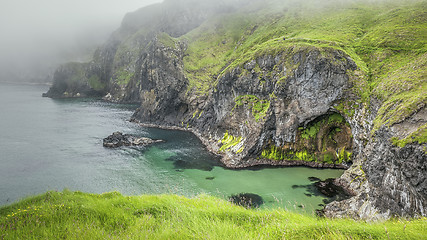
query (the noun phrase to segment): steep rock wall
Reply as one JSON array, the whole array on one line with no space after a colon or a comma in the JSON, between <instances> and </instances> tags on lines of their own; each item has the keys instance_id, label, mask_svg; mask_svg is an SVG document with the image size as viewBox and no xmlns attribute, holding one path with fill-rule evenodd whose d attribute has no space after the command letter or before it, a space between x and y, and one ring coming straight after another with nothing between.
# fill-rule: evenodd
<instances>
[{"instance_id":1,"label":"steep rock wall","mask_svg":"<svg viewBox=\"0 0 427 240\"><path fill-rule=\"evenodd\" d=\"M140 76L142 104L134 116L139 122L178 127L190 129L204 139L209 148L223 156L223 163L232 168L259 165L304 165L320 167L345 167L345 163L350 161L349 155L346 159L338 159L339 152L350 154L352 148L350 127L334 107L336 103L348 98L352 85L347 72L356 70L356 64L343 52L332 48L318 48L310 46L296 46L274 56L270 55L260 57L242 66L230 70L219 76L215 89L206 95L186 94L187 81L182 73L182 49L173 51L166 48L158 48L149 55L144 55ZM304 140L304 131L306 126L314 125L313 122L317 124L312 136L308 136ZM323 137L332 135L344 140L340 143L329 144ZM319 146L309 150L309 145ZM330 159L326 160L326 154Z\"/></svg>"},{"instance_id":2,"label":"steep rock wall","mask_svg":"<svg viewBox=\"0 0 427 240\"><path fill-rule=\"evenodd\" d=\"M52 86L47 93L43 94L44 97L58 98L62 98L83 97L103 96L105 87L105 84L101 82L96 72L93 65L86 63L75 63L74 62L65 64L56 70L54 74L54 78L55 80Z\"/></svg>"},{"instance_id":3,"label":"steep rock wall","mask_svg":"<svg viewBox=\"0 0 427 240\"><path fill-rule=\"evenodd\" d=\"M427 167L426 144L408 144L403 147L395 146L390 139L397 134L394 128L382 127L372 135L373 121L376 115L376 109L358 108L356 113L350 121L353 122L354 140L360 147L354 159L354 164L339 178L335 180L336 184L340 185L351 191L354 197L340 202L334 202L326 206L323 212L327 217L350 217L358 219L378 220L395 216L413 217L426 216L427 196ZM427 118L425 107L403 122L412 122L415 118L425 124Z\"/></svg>"}]
</instances>

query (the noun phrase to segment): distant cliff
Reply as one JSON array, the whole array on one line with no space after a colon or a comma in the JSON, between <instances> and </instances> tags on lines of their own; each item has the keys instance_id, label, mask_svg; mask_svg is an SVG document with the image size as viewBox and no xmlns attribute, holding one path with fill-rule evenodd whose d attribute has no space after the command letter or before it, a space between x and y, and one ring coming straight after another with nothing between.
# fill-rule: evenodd
<instances>
[{"instance_id":1,"label":"distant cliff","mask_svg":"<svg viewBox=\"0 0 427 240\"><path fill-rule=\"evenodd\" d=\"M91 62L78 65L69 63L56 71L54 84L47 94L51 97L73 97L102 94L106 100L117 102L138 102L142 105L134 114L134 121L154 126L169 127L192 130L210 150L222 156L223 163L230 168L239 168L257 165L304 165L314 167L331 167L348 169L335 183L348 189L354 196L347 200L331 203L325 207L324 214L328 216L347 216L366 219L387 218L391 216L427 216L427 144L427 90L426 71L427 1L416 0L405 3L385 1L349 3L329 1L320 6L314 1L229 1L225 2L180 0L163 2L128 14L120 27L105 45L99 48Z\"/></svg>"}]
</instances>

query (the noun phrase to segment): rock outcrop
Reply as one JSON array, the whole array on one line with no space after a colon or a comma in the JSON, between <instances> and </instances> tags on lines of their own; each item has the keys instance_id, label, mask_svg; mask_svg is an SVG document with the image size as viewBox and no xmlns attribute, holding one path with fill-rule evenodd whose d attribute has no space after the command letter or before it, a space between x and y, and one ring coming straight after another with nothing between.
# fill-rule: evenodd
<instances>
[{"instance_id":1,"label":"rock outcrop","mask_svg":"<svg viewBox=\"0 0 427 240\"><path fill-rule=\"evenodd\" d=\"M427 161L425 149L425 145L413 144L407 145L402 148L395 146L390 142L391 136L390 129L382 128L376 132L375 136L366 140L366 146L362 148L350 169L345 172L341 177L335 180L336 184L351 190L354 197L341 201L333 202L325 207L323 213L329 217L350 217L358 219L380 220L395 216L406 216L415 217L426 216L427 196L427 178L425 174L427 170Z\"/></svg>"},{"instance_id":2,"label":"rock outcrop","mask_svg":"<svg viewBox=\"0 0 427 240\"><path fill-rule=\"evenodd\" d=\"M76 63L71 63L65 64L56 70L54 74L54 82L52 86L47 93L43 94L43 97L58 98L69 98L92 97L99 97L104 95L105 89L105 85L99 81L99 78L93 71L90 64L86 63Z\"/></svg>"},{"instance_id":3,"label":"rock outcrop","mask_svg":"<svg viewBox=\"0 0 427 240\"><path fill-rule=\"evenodd\" d=\"M242 206L249 209L259 208L263 203L264 205L264 201L262 197L256 194L250 193L241 193L234 195L230 196L228 201L240 206Z\"/></svg>"},{"instance_id":4,"label":"rock outcrop","mask_svg":"<svg viewBox=\"0 0 427 240\"><path fill-rule=\"evenodd\" d=\"M107 137L103 139L103 146L106 147L111 148L115 148L123 146L145 146L150 144L163 142L163 140L154 140L149 138L143 137L137 137L127 134L123 134L120 132L114 132L114 133Z\"/></svg>"}]
</instances>

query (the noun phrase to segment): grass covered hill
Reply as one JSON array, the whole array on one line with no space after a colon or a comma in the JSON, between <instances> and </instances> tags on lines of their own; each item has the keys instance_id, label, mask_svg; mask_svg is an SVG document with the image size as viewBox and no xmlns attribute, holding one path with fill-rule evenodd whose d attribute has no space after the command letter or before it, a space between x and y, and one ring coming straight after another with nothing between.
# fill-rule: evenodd
<instances>
[{"instance_id":1,"label":"grass covered hill","mask_svg":"<svg viewBox=\"0 0 427 240\"><path fill-rule=\"evenodd\" d=\"M174 195L161 195L123 196L116 192L100 194L90 194L65 190L61 192L48 192L44 194L26 199L12 205L0 208L0 239L426 239L427 233L427 218L410 220L396 219L375 223L359 222L347 219L328 219L298 214L283 210L249 210L217 198L201 195L191 199Z\"/></svg>"},{"instance_id":2,"label":"grass covered hill","mask_svg":"<svg viewBox=\"0 0 427 240\"><path fill-rule=\"evenodd\" d=\"M216 86L218 80L222 75L259 57L269 55L274 56L279 53L308 46L323 49L331 48L343 51L355 61L359 69L356 80L354 91L368 106L372 98L380 101L381 105L374 123L374 131L383 125L391 126L402 121L427 105L427 0L414 0L338 1L334 0L322 1L284 1L270 0L268 1L256 1L243 7L235 13L222 15L217 18L211 18L199 27L174 41L188 41L188 48L184 62L186 76L189 80L189 93L205 94ZM425 143L427 139L427 127L422 125L406 139L395 139L395 144L402 146L409 142ZM261 69L255 69L262 74Z\"/></svg>"}]
</instances>

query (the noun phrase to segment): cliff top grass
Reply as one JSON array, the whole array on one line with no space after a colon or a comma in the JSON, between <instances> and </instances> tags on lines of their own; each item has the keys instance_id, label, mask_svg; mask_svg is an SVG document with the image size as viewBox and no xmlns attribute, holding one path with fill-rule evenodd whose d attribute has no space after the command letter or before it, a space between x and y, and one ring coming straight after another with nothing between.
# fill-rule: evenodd
<instances>
[{"instance_id":1,"label":"cliff top grass","mask_svg":"<svg viewBox=\"0 0 427 240\"><path fill-rule=\"evenodd\" d=\"M244 6L236 13L227 13L208 20L203 25L182 37L188 44L187 56L183 60L189 82L189 88L193 88L203 95L213 88L221 76L230 71L262 56L283 54L289 56L298 51L310 51L314 49L326 53L332 50L341 50L352 58L359 68L354 79L354 91L360 96L361 101L369 105L372 96L383 103L375 120L373 132L383 125L390 126L403 120L425 106L427 102L426 67L427 41L427 1L423 0L403 1L399 0L355 1L282 1L270 0L268 1L254 1Z\"/></svg>"},{"instance_id":2,"label":"cliff top grass","mask_svg":"<svg viewBox=\"0 0 427 240\"><path fill-rule=\"evenodd\" d=\"M90 194L79 192L72 192L64 190L63 192L50 192L23 200L14 204L0 208L0 239L7 239L423 239L427 234L427 218L407 220L394 219L383 222L371 223L346 219L329 219L299 214L279 209L273 210L250 210L211 196L201 195L190 199L174 195L159 195L123 196L116 192L100 194Z\"/></svg>"}]
</instances>

